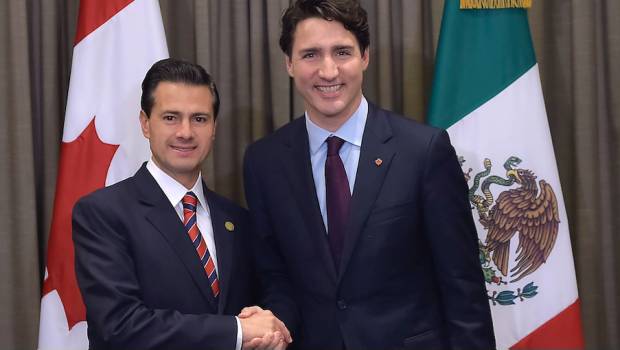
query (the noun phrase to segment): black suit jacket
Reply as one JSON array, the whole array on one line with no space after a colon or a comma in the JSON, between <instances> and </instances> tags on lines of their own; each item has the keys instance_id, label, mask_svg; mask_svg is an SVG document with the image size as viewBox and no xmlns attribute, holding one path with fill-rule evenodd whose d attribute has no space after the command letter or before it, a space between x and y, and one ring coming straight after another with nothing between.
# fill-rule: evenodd
<instances>
[{"instance_id":1,"label":"black suit jacket","mask_svg":"<svg viewBox=\"0 0 620 350\"><path fill-rule=\"evenodd\" d=\"M255 303L253 292L254 275L247 243L248 217L245 210L204 187L211 215L218 260L220 290L219 303L213 297L208 280L193 246L176 212L144 164L133 177L95 192L79 200L73 211L73 236L75 247L75 264L78 281L86 308L90 348L98 349L235 349L237 328L234 316L244 307ZM234 231L228 231L225 227L226 220L234 223Z\"/></svg>"},{"instance_id":2,"label":"black suit jacket","mask_svg":"<svg viewBox=\"0 0 620 350\"><path fill-rule=\"evenodd\" d=\"M364 133L341 264L336 267L331 256L316 194L309 156L308 138L304 118L299 118L248 148L244 164L246 195L256 234L256 245L261 252L257 264L265 292L265 304L293 330L295 347L301 349L377 349L489 349L495 347L491 317L478 252L477 236L469 205L464 177L446 132L421 124L370 105Z\"/></svg>"}]
</instances>

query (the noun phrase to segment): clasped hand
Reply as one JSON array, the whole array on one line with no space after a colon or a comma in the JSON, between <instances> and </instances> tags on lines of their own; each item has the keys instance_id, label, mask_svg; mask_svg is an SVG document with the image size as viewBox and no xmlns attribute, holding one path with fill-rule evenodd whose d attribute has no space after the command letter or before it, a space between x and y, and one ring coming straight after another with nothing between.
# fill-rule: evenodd
<instances>
[{"instance_id":1,"label":"clasped hand","mask_svg":"<svg viewBox=\"0 0 620 350\"><path fill-rule=\"evenodd\" d=\"M277 318L271 311L263 309L257 306L245 307L238 316L242 328L243 340L242 349L268 350L266 349L282 350L286 348L292 341L290 334L284 323Z\"/></svg>"}]
</instances>

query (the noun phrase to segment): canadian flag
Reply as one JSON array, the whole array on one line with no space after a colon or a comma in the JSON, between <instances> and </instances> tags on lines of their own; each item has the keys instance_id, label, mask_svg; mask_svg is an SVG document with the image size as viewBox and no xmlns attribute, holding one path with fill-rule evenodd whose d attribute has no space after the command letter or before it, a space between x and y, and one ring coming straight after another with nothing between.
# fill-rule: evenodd
<instances>
[{"instance_id":1,"label":"canadian flag","mask_svg":"<svg viewBox=\"0 0 620 350\"><path fill-rule=\"evenodd\" d=\"M139 121L141 82L146 72L153 63L169 56L158 0L81 0L73 55L72 68L65 119L51 229L49 238L47 264L42 294L38 349L87 349L88 345L85 309L77 283L74 268L74 252L71 231L71 213L73 206L78 199L98 188L115 183L134 174L142 162L148 159L150 155L147 140L141 134Z\"/></svg>"}]
</instances>

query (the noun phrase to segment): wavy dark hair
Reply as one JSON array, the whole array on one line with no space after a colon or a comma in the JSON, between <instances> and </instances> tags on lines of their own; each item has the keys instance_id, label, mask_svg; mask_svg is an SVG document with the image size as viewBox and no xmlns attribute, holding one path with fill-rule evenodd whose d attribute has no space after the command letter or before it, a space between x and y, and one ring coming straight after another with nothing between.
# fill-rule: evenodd
<instances>
[{"instance_id":1,"label":"wavy dark hair","mask_svg":"<svg viewBox=\"0 0 620 350\"><path fill-rule=\"evenodd\" d=\"M297 25L302 21L309 18L321 18L330 21L336 21L342 23L345 28L354 34L360 47L362 55L370 45L369 25L368 27L367 13L361 6L358 0L297 0L288 8L284 12L281 21L281 33L279 41L280 48L289 57L291 57L294 35Z\"/></svg>"}]
</instances>

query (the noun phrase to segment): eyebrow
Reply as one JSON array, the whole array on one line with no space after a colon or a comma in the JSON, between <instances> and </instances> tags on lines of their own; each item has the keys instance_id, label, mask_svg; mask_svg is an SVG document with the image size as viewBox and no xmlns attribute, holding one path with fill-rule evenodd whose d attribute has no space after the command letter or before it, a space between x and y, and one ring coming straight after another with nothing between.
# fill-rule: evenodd
<instances>
[{"instance_id":1,"label":"eyebrow","mask_svg":"<svg viewBox=\"0 0 620 350\"><path fill-rule=\"evenodd\" d=\"M335 47L334 46L334 50L350 49L354 49L354 46L350 45L340 45Z\"/></svg>"},{"instance_id":2,"label":"eyebrow","mask_svg":"<svg viewBox=\"0 0 620 350\"><path fill-rule=\"evenodd\" d=\"M192 117L201 116L205 116L211 118L213 116L212 113L206 112L200 112L196 113L192 113L191 116Z\"/></svg>"},{"instance_id":3,"label":"eyebrow","mask_svg":"<svg viewBox=\"0 0 620 350\"><path fill-rule=\"evenodd\" d=\"M302 54L304 53L313 52L322 51L317 47L310 47L308 48L304 48L299 50L298 52Z\"/></svg>"},{"instance_id":4,"label":"eyebrow","mask_svg":"<svg viewBox=\"0 0 620 350\"><path fill-rule=\"evenodd\" d=\"M203 116L207 116L212 117L212 113L208 112L194 112L196 113L191 113L190 117ZM179 111L175 110L166 110L161 113L163 115L167 114L182 115L183 113Z\"/></svg>"},{"instance_id":5,"label":"eyebrow","mask_svg":"<svg viewBox=\"0 0 620 350\"><path fill-rule=\"evenodd\" d=\"M304 53L315 52L319 52L324 51L323 48L317 47L307 47L309 48L304 48L299 50L299 53L304 54ZM335 51L344 49L348 49L349 50L354 49L354 45L336 45L338 46L330 47L329 50L331 51Z\"/></svg>"}]
</instances>

